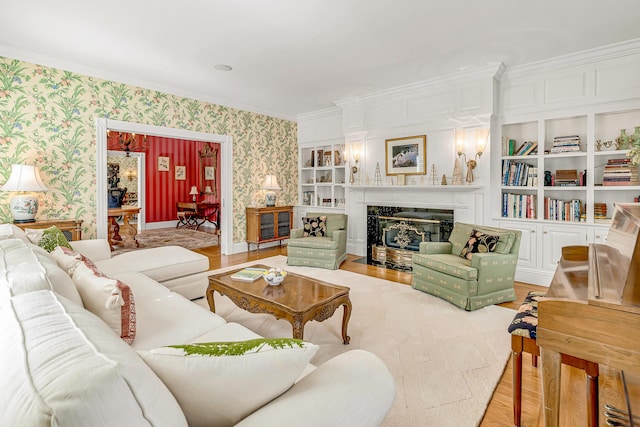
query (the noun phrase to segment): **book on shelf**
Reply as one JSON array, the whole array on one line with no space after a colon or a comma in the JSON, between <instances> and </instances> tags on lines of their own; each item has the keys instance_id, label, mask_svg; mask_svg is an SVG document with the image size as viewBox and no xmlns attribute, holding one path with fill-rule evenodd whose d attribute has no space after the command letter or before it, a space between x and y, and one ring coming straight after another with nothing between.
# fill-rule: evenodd
<instances>
[{"instance_id":1,"label":"book on shelf","mask_svg":"<svg viewBox=\"0 0 640 427\"><path fill-rule=\"evenodd\" d=\"M262 268L249 267L238 271L229 277L234 280L247 281L251 282L256 280L263 276L263 275L268 269Z\"/></svg>"},{"instance_id":2,"label":"book on shelf","mask_svg":"<svg viewBox=\"0 0 640 427\"><path fill-rule=\"evenodd\" d=\"M554 137L553 144L549 154L567 153L574 152L581 152L580 141L580 137L577 135L572 135L568 136L564 136Z\"/></svg>"}]
</instances>

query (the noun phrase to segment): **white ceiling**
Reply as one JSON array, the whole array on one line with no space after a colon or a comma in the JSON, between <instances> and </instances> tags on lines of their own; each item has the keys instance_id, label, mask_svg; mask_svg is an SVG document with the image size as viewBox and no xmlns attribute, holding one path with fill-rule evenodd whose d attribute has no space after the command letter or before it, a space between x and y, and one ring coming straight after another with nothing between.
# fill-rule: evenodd
<instances>
[{"instance_id":1,"label":"white ceiling","mask_svg":"<svg viewBox=\"0 0 640 427\"><path fill-rule=\"evenodd\" d=\"M111 0L98 3L90 0L0 0L0 55L64 69L284 118L295 119L296 115L331 107L335 101L502 61L507 68L640 37L640 0L310 0ZM231 64L233 71L223 72L213 69L216 64Z\"/></svg>"}]
</instances>

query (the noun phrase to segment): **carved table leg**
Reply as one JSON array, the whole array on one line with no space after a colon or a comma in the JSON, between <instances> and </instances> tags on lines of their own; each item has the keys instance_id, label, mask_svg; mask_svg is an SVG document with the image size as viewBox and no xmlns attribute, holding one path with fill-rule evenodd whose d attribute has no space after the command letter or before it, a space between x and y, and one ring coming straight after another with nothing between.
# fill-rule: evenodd
<instances>
[{"instance_id":1,"label":"carved table leg","mask_svg":"<svg viewBox=\"0 0 640 427\"><path fill-rule=\"evenodd\" d=\"M208 306L209 304L210 311L215 313L214 293L214 290L207 290L206 297L207 295Z\"/></svg>"},{"instance_id":2,"label":"carved table leg","mask_svg":"<svg viewBox=\"0 0 640 427\"><path fill-rule=\"evenodd\" d=\"M561 354L551 350L547 350L543 347L541 347L542 374L543 378L543 403L545 427L559 427L559 422L560 396L561 374Z\"/></svg>"},{"instance_id":3,"label":"carved table leg","mask_svg":"<svg viewBox=\"0 0 640 427\"><path fill-rule=\"evenodd\" d=\"M293 337L294 339L298 339L302 340L303 338L304 328L304 324L302 316L295 316L292 321Z\"/></svg>"},{"instance_id":4,"label":"carved table leg","mask_svg":"<svg viewBox=\"0 0 640 427\"><path fill-rule=\"evenodd\" d=\"M344 308L343 320L342 325L342 330L343 344L347 345L350 341L350 337L347 334L347 329L350 318L352 307L350 300L347 297L347 301L343 304Z\"/></svg>"}]
</instances>

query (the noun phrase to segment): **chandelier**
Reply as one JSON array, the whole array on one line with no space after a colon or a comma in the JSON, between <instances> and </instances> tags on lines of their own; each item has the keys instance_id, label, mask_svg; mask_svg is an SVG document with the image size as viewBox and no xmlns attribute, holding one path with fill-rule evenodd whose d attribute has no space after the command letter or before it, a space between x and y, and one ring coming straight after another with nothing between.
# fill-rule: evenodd
<instances>
[{"instance_id":1,"label":"chandelier","mask_svg":"<svg viewBox=\"0 0 640 427\"><path fill-rule=\"evenodd\" d=\"M121 132L115 132L116 136L112 144L115 145L114 149L125 152L127 157L130 157L131 152L147 152L147 135L136 135L135 133ZM108 131L108 139L111 139L112 133L111 131Z\"/></svg>"}]
</instances>

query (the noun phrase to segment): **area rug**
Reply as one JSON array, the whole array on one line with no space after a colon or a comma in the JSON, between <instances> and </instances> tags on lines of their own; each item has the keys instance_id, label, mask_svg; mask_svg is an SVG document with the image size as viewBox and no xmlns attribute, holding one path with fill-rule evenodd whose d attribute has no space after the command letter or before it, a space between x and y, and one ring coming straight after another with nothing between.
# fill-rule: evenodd
<instances>
[{"instance_id":1,"label":"area rug","mask_svg":"<svg viewBox=\"0 0 640 427\"><path fill-rule=\"evenodd\" d=\"M173 245L180 246L189 249L194 249L204 247L218 245L218 236L215 234L202 232L189 229L172 229L168 230L164 229L162 230L145 230L137 235L137 240L139 244L139 249L146 248L150 248ZM117 248L111 253L114 255L135 250L135 248Z\"/></svg>"},{"instance_id":2,"label":"area rug","mask_svg":"<svg viewBox=\"0 0 640 427\"><path fill-rule=\"evenodd\" d=\"M437 426L475 426L480 423L495 388L500 379L510 354L510 336L506 330L516 311L496 306L489 306L473 312L466 312L440 299L398 283L341 270L325 270L316 268L287 266L285 255L261 259L259 263L349 287L353 310L347 330L352 342L343 346L341 336L342 308L338 309L331 318L323 322L310 322L305 325L304 339L319 345L320 349L311 362L318 365L341 353L355 349L364 349L376 354L385 362L396 381L396 399L383 425L388 427ZM228 298L215 294L216 311L228 321L239 323L265 337L292 337L291 325L284 320L278 320L267 314L252 314L239 309ZM251 262L232 267L237 268L257 263ZM206 299L196 301L207 308ZM214 272L228 271L232 268L225 268Z\"/></svg>"}]
</instances>

